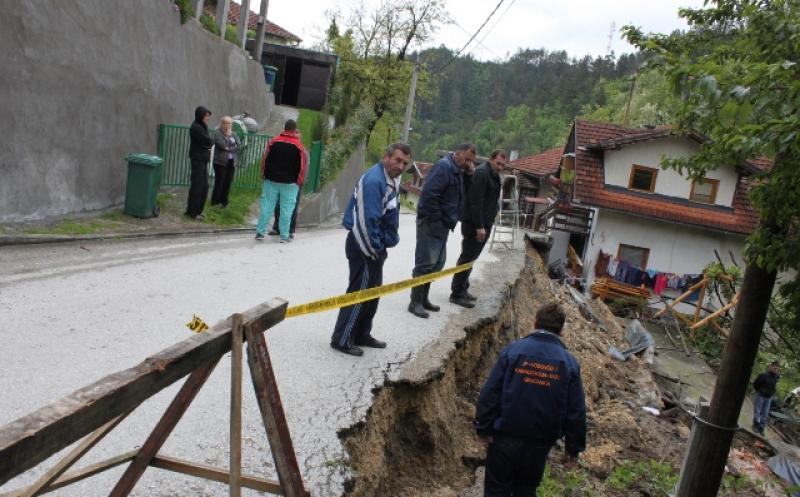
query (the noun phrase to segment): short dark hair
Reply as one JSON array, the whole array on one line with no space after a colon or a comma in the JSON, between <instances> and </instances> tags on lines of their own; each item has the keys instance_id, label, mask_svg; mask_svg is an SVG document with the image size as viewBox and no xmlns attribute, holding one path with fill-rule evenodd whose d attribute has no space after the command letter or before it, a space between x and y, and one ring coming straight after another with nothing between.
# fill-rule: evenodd
<instances>
[{"instance_id":1,"label":"short dark hair","mask_svg":"<svg viewBox=\"0 0 800 497\"><path fill-rule=\"evenodd\" d=\"M557 303L548 303L538 309L535 316L535 327L538 329L543 329L558 334L560 334L566 318L564 311Z\"/></svg>"},{"instance_id":2,"label":"short dark hair","mask_svg":"<svg viewBox=\"0 0 800 497\"><path fill-rule=\"evenodd\" d=\"M394 152L394 151L398 150L402 151L406 155L412 156L412 151L410 146L406 143L400 142L389 144L385 150L385 156L391 156Z\"/></svg>"},{"instance_id":3,"label":"short dark hair","mask_svg":"<svg viewBox=\"0 0 800 497\"><path fill-rule=\"evenodd\" d=\"M296 121L292 119L288 119L285 123L284 128L285 131L294 131L297 129L297 125Z\"/></svg>"},{"instance_id":4,"label":"short dark hair","mask_svg":"<svg viewBox=\"0 0 800 497\"><path fill-rule=\"evenodd\" d=\"M508 158L507 154L504 150L500 149L494 149L490 155L490 159L495 159L498 155L502 155L504 158Z\"/></svg>"},{"instance_id":5,"label":"short dark hair","mask_svg":"<svg viewBox=\"0 0 800 497\"><path fill-rule=\"evenodd\" d=\"M772 362L771 362L770 366L776 366L780 367L780 363L778 361L774 361Z\"/></svg>"},{"instance_id":6,"label":"short dark hair","mask_svg":"<svg viewBox=\"0 0 800 497\"><path fill-rule=\"evenodd\" d=\"M457 145L454 149L454 151L470 151L475 154L477 154L476 146L472 143L466 142L467 143L462 143Z\"/></svg>"}]
</instances>

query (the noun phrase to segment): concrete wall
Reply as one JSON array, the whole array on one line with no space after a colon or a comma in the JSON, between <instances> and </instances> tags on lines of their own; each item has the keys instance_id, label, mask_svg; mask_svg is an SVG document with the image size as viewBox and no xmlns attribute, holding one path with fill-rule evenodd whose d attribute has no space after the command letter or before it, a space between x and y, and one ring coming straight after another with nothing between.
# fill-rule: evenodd
<instances>
[{"instance_id":1,"label":"concrete wall","mask_svg":"<svg viewBox=\"0 0 800 497\"><path fill-rule=\"evenodd\" d=\"M325 185L321 191L304 198L301 202L300 210L298 214L298 225L317 225L335 216L340 216L352 195L354 187L365 170L366 147L363 143L354 152L343 169L334 181Z\"/></svg>"},{"instance_id":2,"label":"concrete wall","mask_svg":"<svg viewBox=\"0 0 800 497\"><path fill-rule=\"evenodd\" d=\"M631 169L634 164L658 169L655 187L655 193L681 198L688 199L691 191L691 181L687 178L682 176L672 169L664 170L660 168L661 155L673 158L686 157L696 152L698 146L686 139L678 138L667 138L625 146L619 150L606 151L604 157L606 184L628 188ZM720 180L715 204L731 207L733 200L738 177L735 167L722 167L716 170L707 172L706 178Z\"/></svg>"},{"instance_id":3,"label":"concrete wall","mask_svg":"<svg viewBox=\"0 0 800 497\"><path fill-rule=\"evenodd\" d=\"M248 111L261 123L268 117L271 95L265 86L261 66L235 46L203 30L194 19L181 26L178 13L170 0L124 1L92 0L57 2L50 0L27 0L23 2L3 2L0 62L0 104L5 120L4 145L0 149L0 222L23 221L103 208L123 202L127 167L123 157L130 152L157 153L157 126L162 123L190 124L196 105L204 105L212 110L212 125L223 115Z\"/></svg>"}]
</instances>

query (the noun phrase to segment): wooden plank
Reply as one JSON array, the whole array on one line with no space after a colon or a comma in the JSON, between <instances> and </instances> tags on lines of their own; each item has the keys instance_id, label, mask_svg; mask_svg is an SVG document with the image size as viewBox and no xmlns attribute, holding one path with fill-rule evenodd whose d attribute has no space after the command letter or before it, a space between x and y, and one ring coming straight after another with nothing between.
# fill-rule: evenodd
<instances>
[{"instance_id":1,"label":"wooden plank","mask_svg":"<svg viewBox=\"0 0 800 497\"><path fill-rule=\"evenodd\" d=\"M102 461L90 465L78 470L71 471L61 476L47 487L41 490L38 495L42 495L77 482L133 460L138 453L138 449L136 449ZM18 489L13 491L0 494L0 497L18 497L27 489Z\"/></svg>"},{"instance_id":2,"label":"wooden plank","mask_svg":"<svg viewBox=\"0 0 800 497\"><path fill-rule=\"evenodd\" d=\"M654 317L655 318L659 317L668 311L668 307L671 308L680 303L684 299L696 291L702 285L707 281L704 277L701 281L692 286L683 293L673 300L673 302L666 307L655 314Z\"/></svg>"},{"instance_id":3,"label":"wooden plank","mask_svg":"<svg viewBox=\"0 0 800 497\"><path fill-rule=\"evenodd\" d=\"M696 308L692 321L697 323L702 308L702 304L704 300L706 291L708 284L708 280L704 278L703 280L703 284L700 289L700 293L697 301Z\"/></svg>"},{"instance_id":4,"label":"wooden plank","mask_svg":"<svg viewBox=\"0 0 800 497\"><path fill-rule=\"evenodd\" d=\"M305 488L297 461L275 378L264 335L252 327L245 325L245 334L247 338L248 363L259 407L280 483L284 493L288 497L305 497L309 495Z\"/></svg>"},{"instance_id":5,"label":"wooden plank","mask_svg":"<svg viewBox=\"0 0 800 497\"><path fill-rule=\"evenodd\" d=\"M110 493L108 497L125 497L129 495L155 455L156 455L212 372L219 360L219 358L192 372L168 407L155 427L142 446L137 456L128 467Z\"/></svg>"},{"instance_id":6,"label":"wooden plank","mask_svg":"<svg viewBox=\"0 0 800 497\"><path fill-rule=\"evenodd\" d=\"M162 455L158 455L152 459L151 466L153 467L223 483L229 483L230 476L228 472L222 469L198 463L194 463L171 457ZM251 475L242 475L242 486L248 488L277 495L284 495L279 483L274 481Z\"/></svg>"},{"instance_id":7,"label":"wooden plank","mask_svg":"<svg viewBox=\"0 0 800 497\"><path fill-rule=\"evenodd\" d=\"M738 301L740 294L737 293L730 302L721 308L697 322L692 325L691 328L692 330L700 328L710 321L714 319L736 305Z\"/></svg>"},{"instance_id":8,"label":"wooden plank","mask_svg":"<svg viewBox=\"0 0 800 497\"><path fill-rule=\"evenodd\" d=\"M130 410L203 364L218 358L230 350L231 321L230 317L204 333L194 335L183 341L150 357L137 366L110 375L63 398L0 428L0 485L31 468L125 412ZM263 331L284 319L287 302L281 299L274 299L244 312L244 321L254 328Z\"/></svg>"},{"instance_id":9,"label":"wooden plank","mask_svg":"<svg viewBox=\"0 0 800 497\"><path fill-rule=\"evenodd\" d=\"M242 444L242 353L243 337L242 316L234 313L233 320L231 359L231 392L230 415L230 486L229 491L231 497L241 497L241 466Z\"/></svg>"},{"instance_id":10,"label":"wooden plank","mask_svg":"<svg viewBox=\"0 0 800 497\"><path fill-rule=\"evenodd\" d=\"M42 489L46 488L56 480L84 455L107 435L112 430L127 417L130 411L110 421L87 437L67 455L41 476L37 481L21 493L19 497L32 497L42 494Z\"/></svg>"}]
</instances>

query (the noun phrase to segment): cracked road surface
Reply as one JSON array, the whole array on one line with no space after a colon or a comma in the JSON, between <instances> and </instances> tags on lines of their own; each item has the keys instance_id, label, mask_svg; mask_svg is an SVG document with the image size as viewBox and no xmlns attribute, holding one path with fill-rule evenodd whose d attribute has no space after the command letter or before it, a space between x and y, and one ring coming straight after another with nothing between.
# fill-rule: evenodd
<instances>
[{"instance_id":1,"label":"cracked road surface","mask_svg":"<svg viewBox=\"0 0 800 497\"><path fill-rule=\"evenodd\" d=\"M191 333L185 325L195 313L210 324L274 297L286 298L291 305L343 293L347 285L347 266L344 254L345 230L339 229L300 231L295 242L285 246L271 239L256 244L250 234L0 247L0 426L7 423L108 374L138 364L148 356L186 338ZM408 291L382 298L375 321L374 336L389 342L386 350L367 349L364 358L355 358L333 351L328 343L337 312L320 313L286 320L267 332L267 339L297 456L308 489L316 497L341 495L346 476L344 451L336 432L363 419L372 400L372 389L396 373L442 332L448 317L462 309L447 302L450 279L434 282L430 298L443 309L425 321L407 313ZM224 357L162 449L160 453L224 468L228 467L230 355ZM147 401L74 467L80 467L140 446L178 389L181 381ZM245 369L243 391L243 473L276 478L249 376ZM134 490L134 495L163 496L228 495L228 486L149 468ZM384 270L385 283L410 277L415 239L414 216L401 215L401 243L390 251ZM125 467L120 467L51 494L70 496L106 495ZM0 494L30 481L54 462L52 458L39 469L0 487ZM448 267L455 265L461 239L458 228L448 243ZM485 264L498 258L486 251L475 266L473 282L483 277ZM264 495L244 489L243 495Z\"/></svg>"}]
</instances>

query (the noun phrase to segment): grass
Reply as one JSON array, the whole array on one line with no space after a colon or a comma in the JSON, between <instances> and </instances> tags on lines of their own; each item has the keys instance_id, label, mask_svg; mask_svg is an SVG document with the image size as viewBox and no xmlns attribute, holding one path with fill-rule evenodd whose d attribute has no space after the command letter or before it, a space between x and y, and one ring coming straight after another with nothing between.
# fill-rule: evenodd
<instances>
[{"instance_id":1,"label":"grass","mask_svg":"<svg viewBox=\"0 0 800 497\"><path fill-rule=\"evenodd\" d=\"M313 140L313 129L315 121L320 113L317 111L302 108L298 109L299 113L297 122L298 130L302 135L302 141L305 147L309 149Z\"/></svg>"},{"instance_id":2,"label":"grass","mask_svg":"<svg viewBox=\"0 0 800 497\"><path fill-rule=\"evenodd\" d=\"M206 223L224 226L232 226L244 224L247 220L248 215L253 204L259 196L260 192L256 190L248 190L236 189L230 191L228 208L213 207L209 206L204 210L205 222Z\"/></svg>"},{"instance_id":3,"label":"grass","mask_svg":"<svg viewBox=\"0 0 800 497\"><path fill-rule=\"evenodd\" d=\"M68 235L84 235L97 233L105 227L105 223L95 219L88 219L86 220L65 220L60 222L54 226L49 228L33 228L25 232L30 234L45 234Z\"/></svg>"},{"instance_id":4,"label":"grass","mask_svg":"<svg viewBox=\"0 0 800 497\"><path fill-rule=\"evenodd\" d=\"M645 489L648 495L668 496L677 482L678 476L673 468L668 464L654 460L647 461L626 461L616 467L606 480L606 485L615 490L630 490L635 487Z\"/></svg>"}]
</instances>

